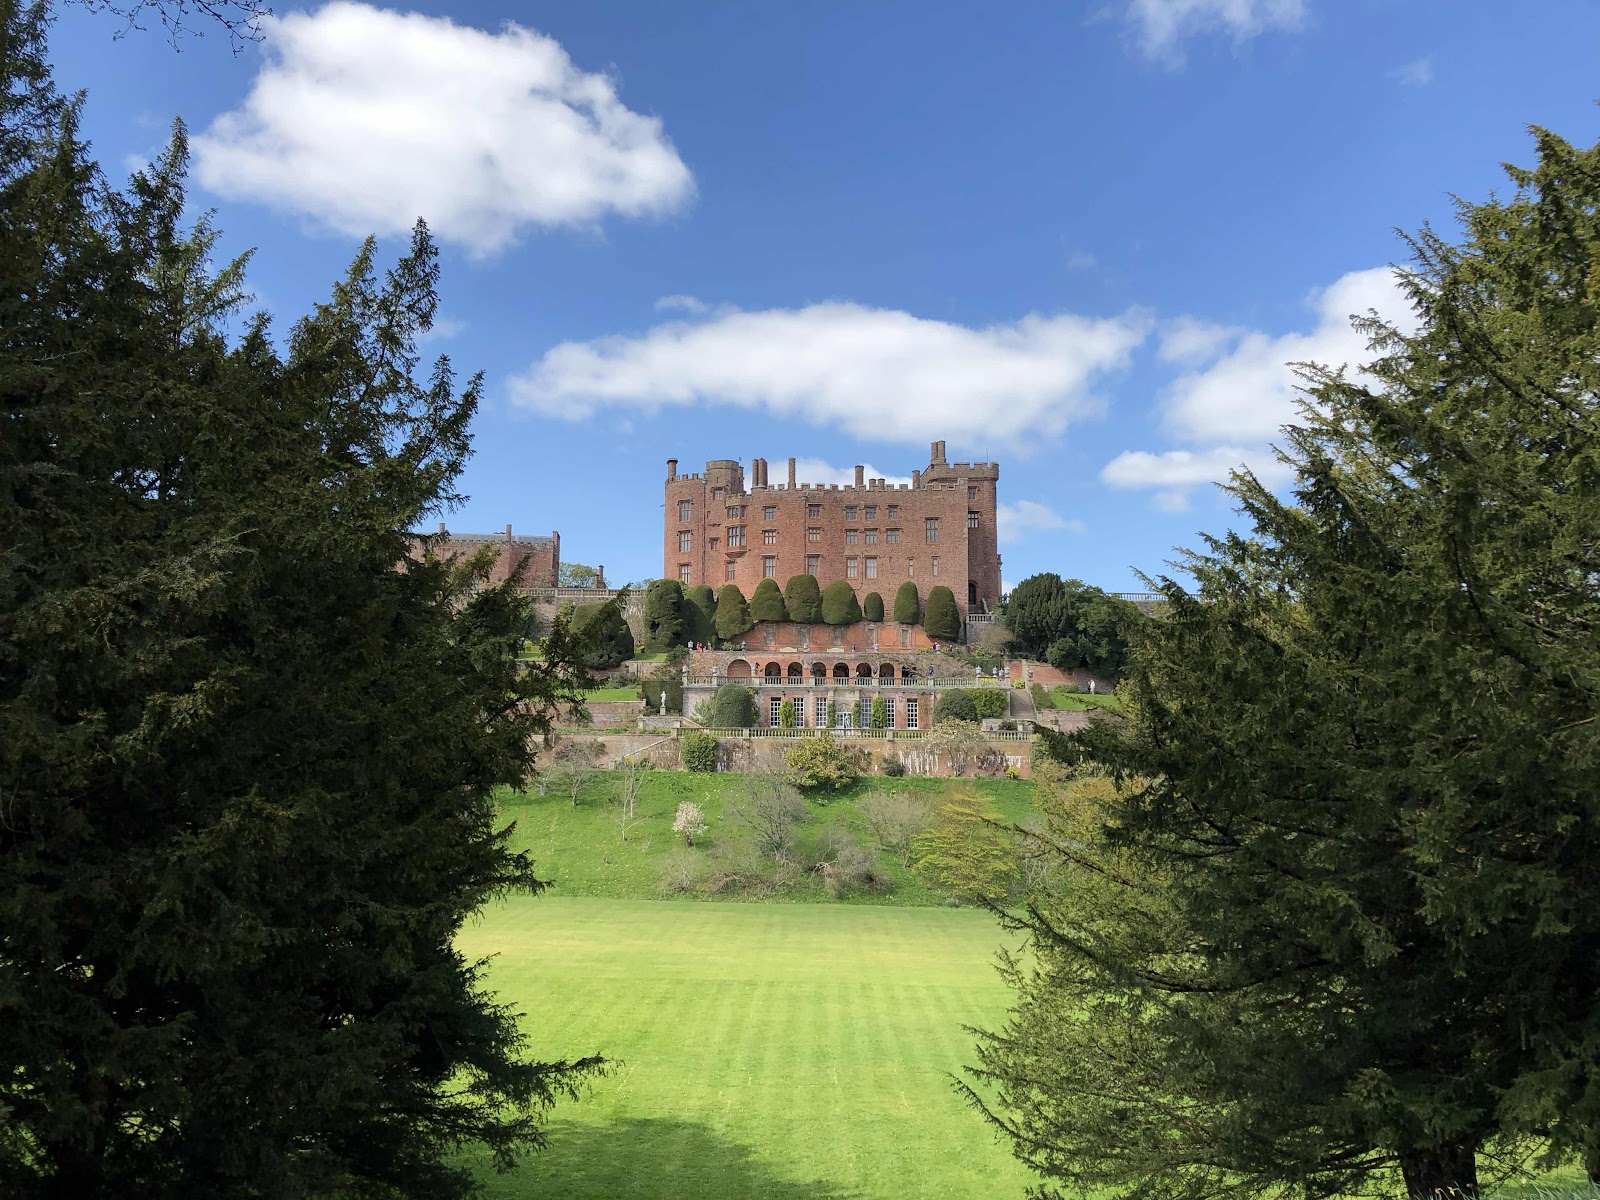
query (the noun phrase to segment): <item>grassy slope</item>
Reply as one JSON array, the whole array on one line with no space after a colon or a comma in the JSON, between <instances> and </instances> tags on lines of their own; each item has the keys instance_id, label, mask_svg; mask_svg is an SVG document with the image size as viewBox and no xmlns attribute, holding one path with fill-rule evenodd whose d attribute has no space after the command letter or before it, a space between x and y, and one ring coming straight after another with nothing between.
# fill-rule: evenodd
<instances>
[{"instance_id":1,"label":"grassy slope","mask_svg":"<svg viewBox=\"0 0 1600 1200\"><path fill-rule=\"evenodd\" d=\"M989 914L973 910L866 908L838 905L647 902L545 897L496 904L465 930L459 944L469 957L497 954L489 983L526 1014L534 1052L545 1058L601 1051L622 1063L582 1101L557 1108L548 1150L507 1177L481 1172L490 1196L528 1200L548 1198L790 1200L1020 1196L1027 1175L952 1091L947 1075L974 1059L964 1024L999 1022L1008 997L991 964L1002 937Z\"/></svg>"},{"instance_id":2,"label":"grassy slope","mask_svg":"<svg viewBox=\"0 0 1600 1200\"><path fill-rule=\"evenodd\" d=\"M709 821L709 832L696 841L696 853L704 853L720 838L746 836L727 819L726 806L742 786L739 775L657 771L648 776L637 806L641 820L630 830L628 842L621 841L616 808L607 802L613 778L605 775L582 794L577 809L564 797L509 793L502 801L503 816L515 822L513 846L532 852L540 876L556 883L555 895L643 899L660 897L660 875L670 853L683 843L670 830L680 800L698 803ZM874 845L857 811L861 799L880 791L918 791L934 796L950 786L950 780L870 777L824 804L810 803L812 818L801 836L813 835L827 823L844 822L867 848ZM809 879L791 900L902 905L935 905L944 900L887 854L881 860L896 882L892 893L842 902L830 898L819 881ZM1031 784L1019 781L962 781L990 796L1003 817L1019 821L1031 813Z\"/></svg>"},{"instance_id":3,"label":"grassy slope","mask_svg":"<svg viewBox=\"0 0 1600 1200\"><path fill-rule=\"evenodd\" d=\"M1091 694L1072 691L1058 686L1049 693L1052 706L1057 709L1065 710L1107 709L1120 710L1120 705L1114 696L1106 694Z\"/></svg>"}]
</instances>

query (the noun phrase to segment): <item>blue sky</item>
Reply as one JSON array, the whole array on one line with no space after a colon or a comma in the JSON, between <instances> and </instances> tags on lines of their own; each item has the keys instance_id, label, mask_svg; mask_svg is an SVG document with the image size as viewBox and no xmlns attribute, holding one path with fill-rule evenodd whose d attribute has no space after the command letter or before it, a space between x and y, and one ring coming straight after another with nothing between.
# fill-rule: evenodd
<instances>
[{"instance_id":1,"label":"blue sky","mask_svg":"<svg viewBox=\"0 0 1600 1200\"><path fill-rule=\"evenodd\" d=\"M260 42L235 55L217 34L172 45L157 28L115 40L116 21L69 7L51 38L59 84L88 90L85 132L114 178L160 148L176 115L196 137L194 205L215 208L228 254L254 246L253 290L283 326L324 296L368 230L392 256L415 215L427 217L444 246L442 324L428 347L488 381L456 529L561 532L566 559L604 564L612 581L659 574L664 459L695 471L706 458L801 457L810 480L844 479L856 462L892 479L926 463L929 441L947 439L951 459L999 459L1005 580L1048 569L1120 591L1233 518L1212 482L1243 461L1270 473L1272 432L1293 414L1287 360L1360 361L1346 315L1371 308L1404 322L1385 265L1405 257L1394 230L1451 223L1451 193L1476 200L1506 186L1498 163L1530 161L1529 123L1589 145L1600 135L1600 5L1574 0L1124 0L1102 3L471 3L390 8L348 3L280 9Z\"/></svg>"}]
</instances>

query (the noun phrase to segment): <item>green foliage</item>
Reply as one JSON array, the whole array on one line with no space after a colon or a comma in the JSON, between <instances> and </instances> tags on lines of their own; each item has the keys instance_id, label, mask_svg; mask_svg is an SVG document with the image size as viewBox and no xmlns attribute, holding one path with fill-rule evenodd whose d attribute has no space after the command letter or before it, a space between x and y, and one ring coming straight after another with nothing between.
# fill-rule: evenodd
<instances>
[{"instance_id":1,"label":"green foliage","mask_svg":"<svg viewBox=\"0 0 1600 1200\"><path fill-rule=\"evenodd\" d=\"M1015 877L1016 855L1008 835L998 825L1000 815L984 795L965 787L946 796L940 804L932 826L911 840L915 872L939 887L967 900L993 902L1005 897Z\"/></svg>"},{"instance_id":2,"label":"green foliage","mask_svg":"<svg viewBox=\"0 0 1600 1200\"><path fill-rule=\"evenodd\" d=\"M836 726L837 718L837 709L835 701L830 698L827 702L825 712L825 721L826 727L830 730Z\"/></svg>"},{"instance_id":3,"label":"green foliage","mask_svg":"<svg viewBox=\"0 0 1600 1200\"><path fill-rule=\"evenodd\" d=\"M882 696L874 696L871 701L869 723L870 729L879 730L888 728L888 720L886 704Z\"/></svg>"},{"instance_id":4,"label":"green foliage","mask_svg":"<svg viewBox=\"0 0 1600 1200\"><path fill-rule=\"evenodd\" d=\"M749 687L733 682L728 682L721 685L712 696L709 715L711 727L719 729L750 728L755 726L757 713L754 693Z\"/></svg>"},{"instance_id":5,"label":"green foliage","mask_svg":"<svg viewBox=\"0 0 1600 1200\"><path fill-rule=\"evenodd\" d=\"M862 609L863 619L872 622L883 622L885 615L885 608L882 596L874 590L867 593L862 602Z\"/></svg>"},{"instance_id":6,"label":"green foliage","mask_svg":"<svg viewBox=\"0 0 1600 1200\"><path fill-rule=\"evenodd\" d=\"M862 619L862 613L853 587L846 580L836 580L823 590L821 604L822 619L827 625L840 626L856 623Z\"/></svg>"},{"instance_id":7,"label":"green foliage","mask_svg":"<svg viewBox=\"0 0 1600 1200\"><path fill-rule=\"evenodd\" d=\"M784 590L785 605L791 621L799 623L818 623L823 620L821 593L816 579L809 574L800 574L789 578Z\"/></svg>"},{"instance_id":8,"label":"green foliage","mask_svg":"<svg viewBox=\"0 0 1600 1200\"><path fill-rule=\"evenodd\" d=\"M575 562L561 562L556 586L567 588L594 588L598 573L596 568Z\"/></svg>"},{"instance_id":9,"label":"green foliage","mask_svg":"<svg viewBox=\"0 0 1600 1200\"><path fill-rule=\"evenodd\" d=\"M807 791L839 791L854 783L864 769L864 757L861 752L839 742L830 731L823 731L818 737L802 739L784 754L785 776L794 786Z\"/></svg>"},{"instance_id":10,"label":"green foliage","mask_svg":"<svg viewBox=\"0 0 1600 1200\"><path fill-rule=\"evenodd\" d=\"M631 631L624 618L619 600L580 604L570 611L570 631L581 645L584 666L593 669L603 669L617 666L633 657L635 647Z\"/></svg>"},{"instance_id":11,"label":"green foliage","mask_svg":"<svg viewBox=\"0 0 1600 1200\"><path fill-rule=\"evenodd\" d=\"M990 718L1005 718L1009 712L1009 698L1006 690L997 687L969 689L967 693L971 698L977 719Z\"/></svg>"},{"instance_id":12,"label":"green foliage","mask_svg":"<svg viewBox=\"0 0 1600 1200\"><path fill-rule=\"evenodd\" d=\"M717 767L717 748L715 735L699 730L688 730L683 732L679 740L680 758L683 766L687 771L699 773L715 772Z\"/></svg>"},{"instance_id":13,"label":"green foliage","mask_svg":"<svg viewBox=\"0 0 1600 1200\"><path fill-rule=\"evenodd\" d=\"M688 639L689 621L687 606L681 583L675 579L658 579L649 584L646 591L643 608L644 635L642 649L649 653L656 653L683 646Z\"/></svg>"},{"instance_id":14,"label":"green foliage","mask_svg":"<svg viewBox=\"0 0 1600 1200\"><path fill-rule=\"evenodd\" d=\"M779 714L779 727L787 729L796 727L797 721L797 713L793 699L786 698L780 703Z\"/></svg>"},{"instance_id":15,"label":"green foliage","mask_svg":"<svg viewBox=\"0 0 1600 1200\"><path fill-rule=\"evenodd\" d=\"M420 223L400 261L381 271L368 241L325 303L276 335L261 317L226 335L243 290L243 260L212 270L217 237L205 218L185 228L185 132L121 194L109 192L78 139L78 110L50 90L39 15L8 4L0 15L4 166L0 171L0 394L0 971L0 1191L17 1196L459 1196L469 1189L462 1150L504 1162L541 1144L540 1116L598 1063L530 1061L517 1013L486 992L481 963L455 946L468 917L493 897L539 892L532 862L498 831L492 792L530 777L533 749L584 683L568 619L554 621L540 662L516 661L530 606L513 585L489 585L493 550L446 562L410 534L455 503L480 383L459 387L444 359L420 371L415 344L435 317L438 255Z\"/></svg>"},{"instance_id":16,"label":"green foliage","mask_svg":"<svg viewBox=\"0 0 1600 1200\"><path fill-rule=\"evenodd\" d=\"M921 603L916 584L909 580L901 584L896 594L893 611L893 618L896 622L906 624L918 624L921 619Z\"/></svg>"},{"instance_id":17,"label":"green foliage","mask_svg":"<svg viewBox=\"0 0 1600 1200\"><path fill-rule=\"evenodd\" d=\"M1146 620L1136 606L1076 580L1064 580L1052 573L1044 573L1027 578L1012 591L1001 617L1013 636L1015 651L1067 671L1083 667L1097 674L1118 674L1127 660L1129 640Z\"/></svg>"},{"instance_id":18,"label":"green foliage","mask_svg":"<svg viewBox=\"0 0 1600 1200\"><path fill-rule=\"evenodd\" d=\"M789 618L783 595L774 579L764 577L758 584L753 594L750 607L750 614L755 622L787 622Z\"/></svg>"},{"instance_id":19,"label":"green foliage","mask_svg":"<svg viewBox=\"0 0 1600 1200\"><path fill-rule=\"evenodd\" d=\"M933 720L937 722L953 720L969 722L975 722L979 719L972 689L950 689L942 693L934 708Z\"/></svg>"},{"instance_id":20,"label":"green foliage","mask_svg":"<svg viewBox=\"0 0 1600 1200\"><path fill-rule=\"evenodd\" d=\"M666 694L666 712L682 714L683 708L682 664L686 656L686 651L680 647L650 673L640 676L637 687L638 696L648 703L652 712L659 712L662 694Z\"/></svg>"},{"instance_id":21,"label":"green foliage","mask_svg":"<svg viewBox=\"0 0 1600 1200\"><path fill-rule=\"evenodd\" d=\"M1516 195L1461 207L1463 245L1424 230L1402 284L1418 316L1414 333L1364 320L1375 358L1362 371L1308 369L1309 403L1281 442L1296 476L1285 500L1246 472L1230 486L1244 519L1184 561L1197 593L1162 580L1168 619L1145 621L1120 695L1128 720L1095 722L1072 745L1122 784L1091 811L1051 803L1051 836L1070 878L1017 920L1037 957L1010 977L1019 999L1010 1024L983 1043L982 1073L1024 1160L1070 1191L1132 1198L1356 1194L1401 1178L1409 1194L1479 1194L1478 1159L1512 1165L1540 1147L1600 1173L1600 1045L1593 1030L1600 842L1593 833L1600 775L1598 529L1600 525L1599 295L1593 248L1600 243L1600 148L1580 151L1540 130L1536 169L1512 172Z\"/></svg>"},{"instance_id":22,"label":"green foliage","mask_svg":"<svg viewBox=\"0 0 1600 1200\"><path fill-rule=\"evenodd\" d=\"M685 596L686 603L684 611L687 623L689 640L709 644L713 643L716 637L715 616L717 602L715 594L708 585L700 584L687 589Z\"/></svg>"},{"instance_id":23,"label":"green foliage","mask_svg":"<svg viewBox=\"0 0 1600 1200\"><path fill-rule=\"evenodd\" d=\"M731 640L749 631L754 623L742 592L735 584L729 583L720 588L715 615L715 627L717 635L724 640Z\"/></svg>"},{"instance_id":24,"label":"green foliage","mask_svg":"<svg viewBox=\"0 0 1600 1200\"><path fill-rule=\"evenodd\" d=\"M924 630L930 638L952 641L959 639L961 629L961 620L952 591L947 586L937 585L929 591L923 622Z\"/></svg>"}]
</instances>

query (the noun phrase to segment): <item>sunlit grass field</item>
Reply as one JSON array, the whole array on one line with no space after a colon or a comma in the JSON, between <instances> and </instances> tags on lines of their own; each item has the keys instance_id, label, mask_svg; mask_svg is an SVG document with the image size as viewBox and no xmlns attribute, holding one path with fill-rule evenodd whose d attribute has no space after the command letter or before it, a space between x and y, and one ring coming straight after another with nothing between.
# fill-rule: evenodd
<instances>
[{"instance_id":1,"label":"sunlit grass field","mask_svg":"<svg viewBox=\"0 0 1600 1200\"><path fill-rule=\"evenodd\" d=\"M536 1055L569 1058L597 1051L619 1062L584 1101L561 1104L550 1127L551 1148L508 1176L482 1169L490 1196L524 1199L597 1197L810 1200L868 1198L1020 1196L1029 1176L953 1091L948 1076L973 1060L971 1036L961 1027L1001 1021L1008 996L992 965L1003 936L989 913L968 909L640 901L547 897L514 899L491 908L465 930L459 944L468 956L498 955L490 974L493 987L523 1012Z\"/></svg>"}]
</instances>

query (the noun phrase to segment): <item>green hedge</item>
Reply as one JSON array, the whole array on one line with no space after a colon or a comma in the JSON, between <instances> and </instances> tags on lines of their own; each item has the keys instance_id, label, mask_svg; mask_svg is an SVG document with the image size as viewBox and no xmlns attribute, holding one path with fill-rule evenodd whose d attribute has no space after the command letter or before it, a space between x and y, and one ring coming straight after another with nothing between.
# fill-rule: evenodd
<instances>
[{"instance_id":1,"label":"green hedge","mask_svg":"<svg viewBox=\"0 0 1600 1200\"><path fill-rule=\"evenodd\" d=\"M918 591L914 582L906 581L900 587L897 592L893 610L893 617L896 622L907 624L917 624L921 618L921 606Z\"/></svg>"},{"instance_id":2,"label":"green hedge","mask_svg":"<svg viewBox=\"0 0 1600 1200\"><path fill-rule=\"evenodd\" d=\"M827 625L842 626L859 622L862 618L862 612L853 588L847 581L839 580L829 584L822 594L822 619Z\"/></svg>"},{"instance_id":3,"label":"green hedge","mask_svg":"<svg viewBox=\"0 0 1600 1200\"><path fill-rule=\"evenodd\" d=\"M960 633L960 620L953 593L949 587L940 585L932 588L928 595L923 623L925 631L929 637L949 641L958 640Z\"/></svg>"},{"instance_id":4,"label":"green hedge","mask_svg":"<svg viewBox=\"0 0 1600 1200\"><path fill-rule=\"evenodd\" d=\"M784 589L785 606L791 621L799 623L816 623L822 621L822 608L821 593L816 579L807 573L791 577Z\"/></svg>"},{"instance_id":5,"label":"green hedge","mask_svg":"<svg viewBox=\"0 0 1600 1200\"><path fill-rule=\"evenodd\" d=\"M750 602L750 615L756 622L786 622L790 619L785 604L784 597L774 579L764 578L757 585Z\"/></svg>"}]
</instances>

